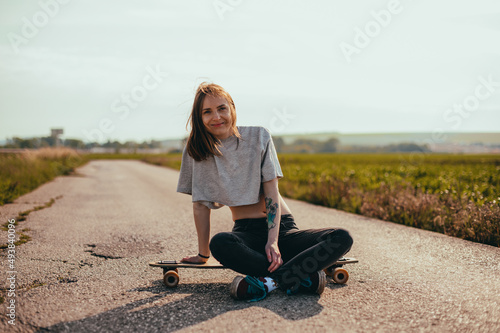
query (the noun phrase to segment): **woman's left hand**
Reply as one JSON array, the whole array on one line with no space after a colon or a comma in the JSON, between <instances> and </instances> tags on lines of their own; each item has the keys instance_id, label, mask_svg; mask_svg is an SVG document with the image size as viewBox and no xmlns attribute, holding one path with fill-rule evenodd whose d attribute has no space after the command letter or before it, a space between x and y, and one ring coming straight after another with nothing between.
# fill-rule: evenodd
<instances>
[{"instance_id":1,"label":"woman's left hand","mask_svg":"<svg viewBox=\"0 0 500 333\"><path fill-rule=\"evenodd\" d=\"M281 253L280 253L277 242L269 244L270 243L266 244L265 249L268 261L271 263L268 269L268 271L272 273L282 265L283 261L281 257Z\"/></svg>"}]
</instances>

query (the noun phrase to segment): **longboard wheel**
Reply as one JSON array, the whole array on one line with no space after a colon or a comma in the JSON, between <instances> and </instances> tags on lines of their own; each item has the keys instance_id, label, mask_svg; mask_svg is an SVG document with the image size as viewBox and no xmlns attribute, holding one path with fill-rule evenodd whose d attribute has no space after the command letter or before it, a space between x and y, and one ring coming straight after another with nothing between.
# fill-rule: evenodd
<instances>
[{"instance_id":1,"label":"longboard wheel","mask_svg":"<svg viewBox=\"0 0 500 333\"><path fill-rule=\"evenodd\" d=\"M165 285L169 288L173 288L177 286L179 282L179 276L177 272L172 270L165 273L163 279Z\"/></svg>"},{"instance_id":2,"label":"longboard wheel","mask_svg":"<svg viewBox=\"0 0 500 333\"><path fill-rule=\"evenodd\" d=\"M347 271L345 269L337 267L337 268L334 269L332 275L331 275L335 283L340 284L344 284L348 281L349 277L349 275Z\"/></svg>"}]
</instances>

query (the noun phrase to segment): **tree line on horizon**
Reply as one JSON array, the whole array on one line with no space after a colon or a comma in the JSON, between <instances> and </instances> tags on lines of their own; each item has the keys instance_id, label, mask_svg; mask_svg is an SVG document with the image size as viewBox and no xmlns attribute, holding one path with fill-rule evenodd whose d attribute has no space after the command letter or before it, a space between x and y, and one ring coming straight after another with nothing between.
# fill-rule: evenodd
<instances>
[{"instance_id":1,"label":"tree line on horizon","mask_svg":"<svg viewBox=\"0 0 500 333\"><path fill-rule=\"evenodd\" d=\"M0 147L0 148L23 149L35 149L49 147L58 147L58 146L85 150L97 147L101 148L124 149L148 149L161 148L161 141L152 140L150 141L144 141L140 143L133 141L129 141L122 143L116 140L114 141L109 140L104 143L100 143L94 142L90 143L86 143L78 139L65 139L58 142L56 138L49 136L45 137L38 137L25 139L16 137L7 140L6 144Z\"/></svg>"},{"instance_id":2,"label":"tree line on horizon","mask_svg":"<svg viewBox=\"0 0 500 333\"><path fill-rule=\"evenodd\" d=\"M352 152L357 153L380 153L403 152L432 152L427 145L420 145L409 142L379 146L359 145L342 145L337 138L331 138L326 141L302 138L297 139L287 144L282 137L276 136L273 140L277 153L297 153L301 154L320 153ZM162 142L156 140L144 141L140 143L133 141L122 142L109 140L104 143L86 143L78 139L66 139L57 141L55 137L49 136L24 139L16 137L7 140L6 144L0 147L0 148L21 149L34 149L59 146L82 150L89 150L93 148L105 148L112 149L118 152L122 149L130 150L141 149L155 149L162 148ZM182 150L173 148L169 152L179 152ZM186 138L182 140L182 146L185 146Z\"/></svg>"},{"instance_id":3,"label":"tree line on horizon","mask_svg":"<svg viewBox=\"0 0 500 333\"><path fill-rule=\"evenodd\" d=\"M273 140L278 153L344 153L381 153L404 152L431 152L430 148L426 145L420 145L410 142L377 146L361 145L342 145L337 138L331 138L325 141L301 138L295 140L289 144L286 144L282 137L275 137Z\"/></svg>"}]
</instances>

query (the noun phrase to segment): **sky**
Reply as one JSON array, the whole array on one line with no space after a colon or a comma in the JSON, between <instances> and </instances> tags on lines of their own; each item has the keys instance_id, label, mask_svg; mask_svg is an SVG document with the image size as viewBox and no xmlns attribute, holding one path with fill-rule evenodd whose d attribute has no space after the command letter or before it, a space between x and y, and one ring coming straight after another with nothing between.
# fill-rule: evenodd
<instances>
[{"instance_id":1,"label":"sky","mask_svg":"<svg viewBox=\"0 0 500 333\"><path fill-rule=\"evenodd\" d=\"M64 128L64 138L74 138L86 141L139 141L181 138L187 135L186 125L197 86L204 81L216 82L230 93L236 104L238 125L265 126L273 135L328 132L351 133L412 132L500 132L500 2L483 0L469 1L392 0L388 1L284 0L161 0L54 0L22 1L0 0L0 138L48 136L51 128Z\"/></svg>"}]
</instances>

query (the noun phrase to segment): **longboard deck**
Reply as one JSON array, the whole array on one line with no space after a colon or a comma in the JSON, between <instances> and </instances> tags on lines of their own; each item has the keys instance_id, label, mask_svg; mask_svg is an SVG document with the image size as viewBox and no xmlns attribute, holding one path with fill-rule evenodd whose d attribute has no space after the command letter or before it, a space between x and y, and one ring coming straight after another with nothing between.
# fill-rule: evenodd
<instances>
[{"instance_id":1,"label":"longboard deck","mask_svg":"<svg viewBox=\"0 0 500 333\"><path fill-rule=\"evenodd\" d=\"M149 266L155 267L172 268L186 268L209 269L227 269L214 259L209 259L206 263L198 264L186 263L174 260L167 260L152 262L149 263Z\"/></svg>"},{"instance_id":2,"label":"longboard deck","mask_svg":"<svg viewBox=\"0 0 500 333\"><path fill-rule=\"evenodd\" d=\"M153 267L161 267L163 270L163 281L166 287L173 288L177 286L180 279L177 268L211 269L227 269L227 268L211 257L206 263L200 264L185 263L174 260L166 260L151 262L148 264ZM342 258L328 268L324 270L327 275L332 277L334 281L339 284L345 284L349 277L348 273L345 269L341 268L344 264L351 264L359 262L354 258Z\"/></svg>"},{"instance_id":3,"label":"longboard deck","mask_svg":"<svg viewBox=\"0 0 500 333\"><path fill-rule=\"evenodd\" d=\"M201 264L197 264L185 263L179 261L173 260L166 260L151 262L150 261L149 266L155 267L170 268L172 269L177 268L184 268L207 269L227 269L227 268L214 259L210 259L205 263ZM348 264L356 263L359 261L354 258L341 258L341 259L332 265L332 266Z\"/></svg>"}]
</instances>

